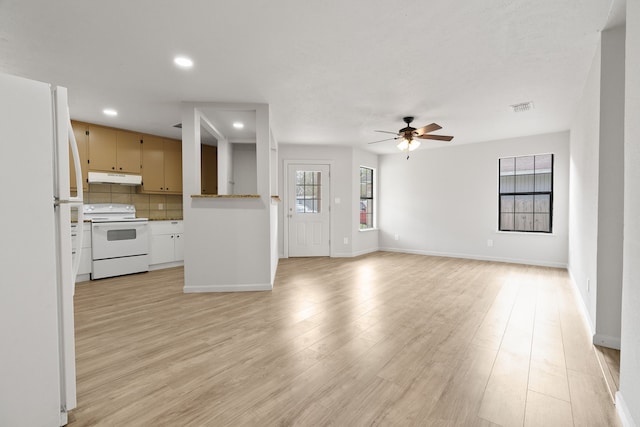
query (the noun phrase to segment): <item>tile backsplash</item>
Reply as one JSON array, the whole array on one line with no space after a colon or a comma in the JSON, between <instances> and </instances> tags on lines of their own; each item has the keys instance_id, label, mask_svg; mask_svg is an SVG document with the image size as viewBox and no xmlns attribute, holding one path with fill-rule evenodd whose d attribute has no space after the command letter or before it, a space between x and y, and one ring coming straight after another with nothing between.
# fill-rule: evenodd
<instances>
[{"instance_id":1,"label":"tile backsplash","mask_svg":"<svg viewBox=\"0 0 640 427\"><path fill-rule=\"evenodd\" d=\"M116 203L133 204L136 208L136 216L157 220L162 219L183 219L183 212L182 195L141 194L136 191L138 187L115 184L89 184L89 189L84 195L84 199L85 203Z\"/></svg>"}]
</instances>

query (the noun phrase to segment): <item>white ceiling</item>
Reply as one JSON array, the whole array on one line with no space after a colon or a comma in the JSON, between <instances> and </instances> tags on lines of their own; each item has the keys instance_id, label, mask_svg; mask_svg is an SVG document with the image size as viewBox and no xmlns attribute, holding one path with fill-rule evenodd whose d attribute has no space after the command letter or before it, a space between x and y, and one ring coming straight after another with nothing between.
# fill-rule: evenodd
<instances>
[{"instance_id":1,"label":"white ceiling","mask_svg":"<svg viewBox=\"0 0 640 427\"><path fill-rule=\"evenodd\" d=\"M0 0L0 71L69 87L71 116L76 119L178 138L181 132L172 126L181 120L180 101L253 102L270 104L272 130L279 143L345 144L384 153L395 150L392 143L366 144L383 138L374 129L395 131L403 127L402 116L415 115L415 128L435 121L444 128L436 133L454 135L456 144L566 130L576 107L602 30L618 0L491 0L454 2L449 0L336 0L314 1L285 0L255 1L190 0L181 2L164 0L56 1ZM193 58L195 67L187 71L176 68L171 60L179 53ZM536 109L525 113L512 113L509 105L532 100ZM120 114L114 119L101 114L104 107L116 108ZM235 135L227 127L228 139L247 139L247 134Z\"/></svg>"}]
</instances>

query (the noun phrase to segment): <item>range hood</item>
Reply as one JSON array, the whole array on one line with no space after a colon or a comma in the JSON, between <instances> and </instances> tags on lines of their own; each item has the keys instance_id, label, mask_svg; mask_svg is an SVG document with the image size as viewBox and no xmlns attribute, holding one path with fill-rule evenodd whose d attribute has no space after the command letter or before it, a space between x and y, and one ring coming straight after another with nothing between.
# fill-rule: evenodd
<instances>
[{"instance_id":1,"label":"range hood","mask_svg":"<svg viewBox=\"0 0 640 427\"><path fill-rule=\"evenodd\" d=\"M116 184L136 186L142 184L142 179L141 175L124 174L120 173L102 172L88 172L88 183Z\"/></svg>"}]
</instances>

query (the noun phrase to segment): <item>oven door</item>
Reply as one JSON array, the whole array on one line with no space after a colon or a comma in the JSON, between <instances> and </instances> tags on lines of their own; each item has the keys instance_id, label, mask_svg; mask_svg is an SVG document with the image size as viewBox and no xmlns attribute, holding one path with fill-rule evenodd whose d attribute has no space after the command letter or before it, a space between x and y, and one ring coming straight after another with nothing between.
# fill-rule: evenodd
<instances>
[{"instance_id":1,"label":"oven door","mask_svg":"<svg viewBox=\"0 0 640 427\"><path fill-rule=\"evenodd\" d=\"M149 234L147 222L101 222L97 223L92 223L92 256L93 260L107 259L140 255L145 255L149 253Z\"/></svg>"}]
</instances>

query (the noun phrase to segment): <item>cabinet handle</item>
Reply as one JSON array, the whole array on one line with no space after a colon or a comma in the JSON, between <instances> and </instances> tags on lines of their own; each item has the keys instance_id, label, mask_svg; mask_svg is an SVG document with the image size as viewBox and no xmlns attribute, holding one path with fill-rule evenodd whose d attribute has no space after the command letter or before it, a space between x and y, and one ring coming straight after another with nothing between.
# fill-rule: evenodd
<instances>
[{"instance_id":1,"label":"cabinet handle","mask_svg":"<svg viewBox=\"0 0 640 427\"><path fill-rule=\"evenodd\" d=\"M112 167L112 170L115 170L115 167Z\"/></svg>"},{"instance_id":2,"label":"cabinet handle","mask_svg":"<svg viewBox=\"0 0 640 427\"><path fill-rule=\"evenodd\" d=\"M171 238L174 238L174 235L171 235Z\"/></svg>"},{"instance_id":3,"label":"cabinet handle","mask_svg":"<svg viewBox=\"0 0 640 427\"><path fill-rule=\"evenodd\" d=\"M176 238L180 238L180 235L176 235Z\"/></svg>"}]
</instances>

